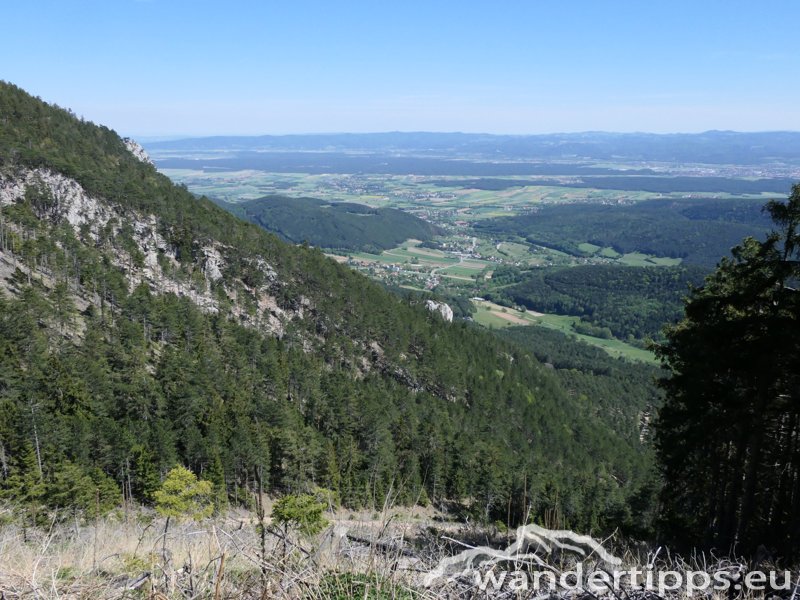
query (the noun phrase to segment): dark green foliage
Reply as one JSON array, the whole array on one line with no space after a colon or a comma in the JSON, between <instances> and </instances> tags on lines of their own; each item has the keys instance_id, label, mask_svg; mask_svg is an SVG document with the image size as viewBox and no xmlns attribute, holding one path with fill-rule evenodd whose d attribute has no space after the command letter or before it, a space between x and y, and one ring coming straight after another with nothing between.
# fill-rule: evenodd
<instances>
[{"instance_id":1,"label":"dark green foliage","mask_svg":"<svg viewBox=\"0 0 800 600\"><path fill-rule=\"evenodd\" d=\"M657 379L664 374L663 370L655 366L612 357L602 349L572 338L561 332L543 327L525 326L497 330L497 335L512 341L535 356L541 362L550 366L568 394L588 402L595 417L608 422L614 429L626 435L629 441L637 440L642 434L642 413L652 413L661 405L663 393L657 386Z\"/></svg>"},{"instance_id":2,"label":"dark green foliage","mask_svg":"<svg viewBox=\"0 0 800 600\"><path fill-rule=\"evenodd\" d=\"M666 343L657 350L671 373L663 384L668 396L657 422L658 453L666 483L662 494L664 536L686 546L714 547L724 552L736 545L736 552L753 552L761 543L789 559L800 552L800 454L797 443L800 427L800 322L798 230L800 226L800 186L795 186L787 203L770 203L767 208L778 229L763 242L748 238L733 251L733 258L723 260L702 288L695 290L686 304L684 320L668 330Z\"/></svg>"},{"instance_id":3,"label":"dark green foliage","mask_svg":"<svg viewBox=\"0 0 800 600\"><path fill-rule=\"evenodd\" d=\"M392 248L409 239L428 240L439 231L437 227L401 210L389 208L374 208L350 202L329 202L312 198L291 198L280 196L268 196L254 200L235 204L222 204L226 209L294 243L306 242L317 247L341 250L356 250L376 253Z\"/></svg>"},{"instance_id":4,"label":"dark green foliage","mask_svg":"<svg viewBox=\"0 0 800 600\"><path fill-rule=\"evenodd\" d=\"M620 438L614 440L614 444L623 444L639 454L637 485L638 489L629 496L626 503L618 505L617 525L622 531L639 539L650 539L653 534L655 499L659 486L655 473L651 472L652 457L650 420L663 402L663 392L658 388L657 379L665 373L660 368L642 363L611 357L604 350L570 337L561 332L543 327L526 326L497 330L497 335L512 341L535 356L540 361L550 367L568 396L576 399L592 419L620 433Z\"/></svg>"},{"instance_id":5,"label":"dark green foliage","mask_svg":"<svg viewBox=\"0 0 800 600\"><path fill-rule=\"evenodd\" d=\"M657 337L664 324L676 322L681 316L684 297L688 294L690 285L699 285L706 271L698 267L663 267L641 268L606 265L581 265L567 268L538 268L525 271L507 267L497 268L491 283L502 285L484 294L488 298L503 305L521 305L535 311L578 316L587 323L583 332L603 338L602 329L621 339Z\"/></svg>"},{"instance_id":6,"label":"dark green foliage","mask_svg":"<svg viewBox=\"0 0 800 600\"><path fill-rule=\"evenodd\" d=\"M328 523L323 514L328 505L318 500L313 494L289 494L277 500L273 507L271 518L278 524L288 529L295 529L305 535L315 535L324 529Z\"/></svg>"},{"instance_id":7,"label":"dark green foliage","mask_svg":"<svg viewBox=\"0 0 800 600\"><path fill-rule=\"evenodd\" d=\"M150 502L156 473L164 473L178 460L205 477L225 481L230 498L242 501L253 484L253 469L263 464L269 468L269 490L301 492L317 480L335 489L347 505L380 505L391 489L402 504L424 495L435 500L470 496L480 499L480 512L503 517L509 500L531 502L536 514L569 497L565 518L572 525L589 525L596 498L581 491L590 489L598 468L620 479L607 493L621 502L634 491L642 469L635 445L621 445L611 425L597 424L585 413L587 399L567 395L551 374L526 355L462 325L448 327L423 312L408 312L405 323L416 330L408 348L426 358L406 362L407 373L370 374L359 380L350 375L353 356L343 356L328 363L322 355L310 355L218 317L205 316L186 299L148 295L127 299L115 309L114 323L98 316L87 319L87 335L77 347L68 343L51 347L45 342L56 327L49 298L31 290L18 300L4 300L0 328L0 366L10 379L1 396L9 405L10 435L2 439L13 472L35 480L37 469L32 447L39 441L46 478L70 464L98 466L135 500ZM3 484L20 502L37 502L14 493L13 477ZM29 321L53 324L43 328L29 325ZM55 507L59 501L55 495L45 501Z\"/></svg>"},{"instance_id":8,"label":"dark green foliage","mask_svg":"<svg viewBox=\"0 0 800 600\"><path fill-rule=\"evenodd\" d=\"M525 239L530 243L554 248L578 256L583 254L577 246L586 242L603 247L610 247L620 253L638 252L663 257L681 258L688 264L712 267L747 235L762 236L768 231L768 220L761 213L762 200L651 200L624 206L601 205L588 203L544 206L535 213L513 217L498 218L474 224L477 229L494 236L517 236Z\"/></svg>"}]
</instances>

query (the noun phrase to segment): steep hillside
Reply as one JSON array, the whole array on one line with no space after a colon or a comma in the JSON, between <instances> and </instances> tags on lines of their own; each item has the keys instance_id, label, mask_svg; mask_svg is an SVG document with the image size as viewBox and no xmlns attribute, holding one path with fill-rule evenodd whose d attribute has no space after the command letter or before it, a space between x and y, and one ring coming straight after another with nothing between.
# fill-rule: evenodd
<instances>
[{"instance_id":1,"label":"steep hillside","mask_svg":"<svg viewBox=\"0 0 800 600\"><path fill-rule=\"evenodd\" d=\"M87 510L120 497L145 503L164 472L178 462L214 481L221 501L246 502L250 492L261 487L277 492L321 485L334 489L347 505L379 505L388 494L397 502L460 500L484 517L558 512L564 524L582 528L626 522L627 499L636 494L650 463L627 425L619 429L593 419L585 400L569 396L551 372L519 348L462 324L449 324L422 308L400 299L313 249L292 246L175 185L134 154L115 133L34 98L12 85L0 82L0 284L5 290L0 301L0 485L4 497L33 508L75 506Z\"/></svg>"},{"instance_id":2,"label":"steep hillside","mask_svg":"<svg viewBox=\"0 0 800 600\"><path fill-rule=\"evenodd\" d=\"M388 208L373 208L360 204L348 202L332 202L311 198L291 198L280 196L269 196L246 202L223 205L226 209L294 243L306 242L317 247L344 250L354 250L378 253L384 250L392 248L409 239L430 240L438 231L434 225L400 210Z\"/></svg>"}]
</instances>

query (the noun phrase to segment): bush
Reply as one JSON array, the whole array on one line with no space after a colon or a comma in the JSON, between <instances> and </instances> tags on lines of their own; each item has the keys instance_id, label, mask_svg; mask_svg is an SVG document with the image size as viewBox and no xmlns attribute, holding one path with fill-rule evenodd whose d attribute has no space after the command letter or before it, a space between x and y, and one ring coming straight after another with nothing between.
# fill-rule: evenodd
<instances>
[{"instance_id":1,"label":"bush","mask_svg":"<svg viewBox=\"0 0 800 600\"><path fill-rule=\"evenodd\" d=\"M328 521L323 517L323 513L327 507L326 503L318 501L315 496L308 494L291 494L281 498L275 503L271 515L275 522L286 528L294 528L306 535L313 535L318 533L328 525Z\"/></svg>"},{"instance_id":2,"label":"bush","mask_svg":"<svg viewBox=\"0 0 800 600\"><path fill-rule=\"evenodd\" d=\"M168 473L160 489L154 493L156 511L163 516L179 518L188 516L196 520L200 520L211 515L214 506L212 493L213 487L209 481L200 480L189 470L182 466L177 466Z\"/></svg>"}]
</instances>

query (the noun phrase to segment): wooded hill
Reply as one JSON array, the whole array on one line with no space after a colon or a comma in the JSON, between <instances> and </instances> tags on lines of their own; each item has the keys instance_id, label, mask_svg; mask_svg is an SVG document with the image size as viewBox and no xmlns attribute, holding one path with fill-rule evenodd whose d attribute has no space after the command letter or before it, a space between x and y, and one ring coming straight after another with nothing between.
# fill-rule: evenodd
<instances>
[{"instance_id":1,"label":"wooded hill","mask_svg":"<svg viewBox=\"0 0 800 600\"><path fill-rule=\"evenodd\" d=\"M350 506L382 504L387 496L398 502L458 501L483 518L521 518L529 505L535 517L558 513L561 524L584 530L632 525L641 515L630 513L628 499L637 495L651 464L627 425L618 429L591 416L584 400L570 395L551 371L516 346L462 323L452 324L392 294L313 249L292 246L179 187L132 154L114 132L33 97L13 85L0 82L0 241L3 297L0 301L0 491L34 523L48 509L71 508L87 514L124 500L148 503L165 472L179 462L215 484L219 502L250 503L252 491L262 488L277 493L326 486Z\"/></svg>"},{"instance_id":2,"label":"wooded hill","mask_svg":"<svg viewBox=\"0 0 800 600\"><path fill-rule=\"evenodd\" d=\"M521 238L530 243L550 247L578 256L585 255L579 246L586 242L603 247L610 247L620 253L638 252L661 257L681 258L686 263L711 268L746 236L754 236L763 238L770 229L769 217L762 214L763 200L676 200L666 199L645 201L629 205L603 205L583 203L544 206L534 213L512 217L502 217L476 223L475 228L484 233L500 238Z\"/></svg>"},{"instance_id":3,"label":"wooded hill","mask_svg":"<svg viewBox=\"0 0 800 600\"><path fill-rule=\"evenodd\" d=\"M376 253L392 248L409 239L429 240L439 232L437 227L413 215L397 209L387 208L374 208L353 202L332 202L311 198L292 198L280 196L268 196L240 203L219 203L227 210L276 234L288 241L296 243L308 243L317 247L329 249L362 251Z\"/></svg>"},{"instance_id":4,"label":"wooded hill","mask_svg":"<svg viewBox=\"0 0 800 600\"><path fill-rule=\"evenodd\" d=\"M612 265L580 265L573 267L540 268L525 270L514 267L497 268L492 279L493 289L483 293L487 298L506 306L519 305L537 311L578 316L588 325L621 339L659 338L663 327L680 319L683 314L683 300L688 294L691 286L701 286L706 270L697 266L661 267L632 267Z\"/></svg>"}]
</instances>

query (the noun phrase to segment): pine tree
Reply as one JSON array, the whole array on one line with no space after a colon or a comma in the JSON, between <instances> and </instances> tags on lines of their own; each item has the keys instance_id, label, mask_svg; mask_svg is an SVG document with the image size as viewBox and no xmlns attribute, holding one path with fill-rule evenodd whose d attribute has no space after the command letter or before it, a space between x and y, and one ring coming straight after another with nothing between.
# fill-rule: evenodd
<instances>
[{"instance_id":1,"label":"pine tree","mask_svg":"<svg viewBox=\"0 0 800 600\"><path fill-rule=\"evenodd\" d=\"M3 488L3 497L11 501L23 525L23 532L26 533L28 527L34 527L41 524L46 510L45 502L47 493L45 482L38 469L37 458L33 447L28 445L25 449L17 466L12 469Z\"/></svg>"},{"instance_id":2,"label":"pine tree","mask_svg":"<svg viewBox=\"0 0 800 600\"><path fill-rule=\"evenodd\" d=\"M200 480L189 470L182 466L175 466L166 476L160 489L154 493L154 497L156 510L160 515L175 519L190 518L198 521L211 515L213 508L213 487L210 481Z\"/></svg>"},{"instance_id":3,"label":"pine tree","mask_svg":"<svg viewBox=\"0 0 800 600\"><path fill-rule=\"evenodd\" d=\"M685 307L685 319L667 331L667 342L657 350L671 374L662 384L668 395L657 422L657 447L665 482L662 497L664 507L662 528L667 536L682 544L751 550L763 543L789 555L800 550L800 449L797 444L800 428L800 298L795 286L800 276L797 230L800 225L800 185L795 185L787 203L772 202L766 207L778 228L763 243L749 237L733 251L733 259L724 259L702 287L693 291Z\"/></svg>"}]
</instances>

